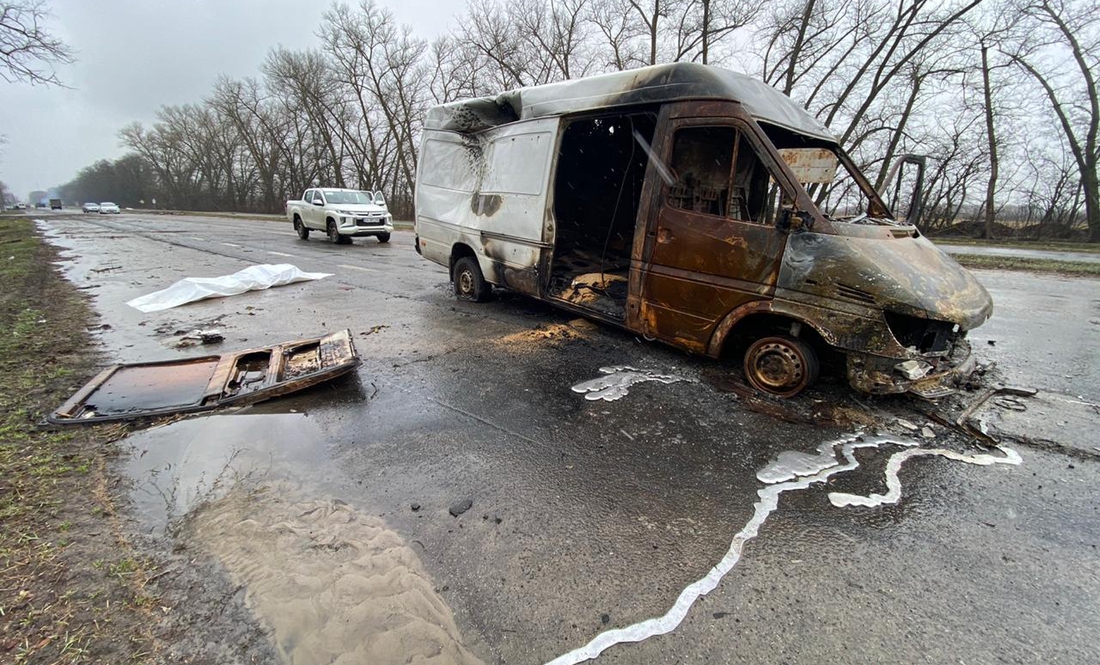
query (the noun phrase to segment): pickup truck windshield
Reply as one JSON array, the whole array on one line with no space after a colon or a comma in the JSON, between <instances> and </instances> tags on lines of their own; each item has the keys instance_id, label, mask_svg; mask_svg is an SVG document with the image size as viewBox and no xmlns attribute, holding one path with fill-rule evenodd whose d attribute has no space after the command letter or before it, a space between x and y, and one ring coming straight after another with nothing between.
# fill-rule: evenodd
<instances>
[{"instance_id":1,"label":"pickup truck windshield","mask_svg":"<svg viewBox=\"0 0 1100 665\"><path fill-rule=\"evenodd\" d=\"M324 194L326 199L329 204L369 204L374 203L374 194L369 191L325 191Z\"/></svg>"}]
</instances>

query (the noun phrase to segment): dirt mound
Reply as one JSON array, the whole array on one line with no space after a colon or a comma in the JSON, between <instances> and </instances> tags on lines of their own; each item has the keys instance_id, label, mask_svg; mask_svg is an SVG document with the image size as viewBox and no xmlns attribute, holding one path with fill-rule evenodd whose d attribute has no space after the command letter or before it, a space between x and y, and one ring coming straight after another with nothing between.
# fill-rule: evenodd
<instances>
[{"instance_id":1,"label":"dirt mound","mask_svg":"<svg viewBox=\"0 0 1100 665\"><path fill-rule=\"evenodd\" d=\"M191 521L194 539L221 561L232 577L246 588L246 603L273 630L277 648L285 662L295 665L349 665L363 663L375 665L414 663L478 665L482 663L464 647L448 605L437 595L415 552L379 518L362 515L345 503L334 500L295 501L282 490L251 493L241 489L203 508Z\"/></svg>"}]
</instances>

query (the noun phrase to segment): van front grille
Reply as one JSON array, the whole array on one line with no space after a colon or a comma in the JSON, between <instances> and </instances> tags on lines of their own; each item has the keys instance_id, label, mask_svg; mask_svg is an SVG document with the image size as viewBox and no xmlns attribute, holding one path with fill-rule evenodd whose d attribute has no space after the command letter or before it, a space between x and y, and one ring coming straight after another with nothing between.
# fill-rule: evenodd
<instances>
[{"instance_id":1,"label":"van front grille","mask_svg":"<svg viewBox=\"0 0 1100 665\"><path fill-rule=\"evenodd\" d=\"M835 286L838 296L863 303L868 304L875 304L875 297L870 293L861 289L847 285L838 283Z\"/></svg>"}]
</instances>

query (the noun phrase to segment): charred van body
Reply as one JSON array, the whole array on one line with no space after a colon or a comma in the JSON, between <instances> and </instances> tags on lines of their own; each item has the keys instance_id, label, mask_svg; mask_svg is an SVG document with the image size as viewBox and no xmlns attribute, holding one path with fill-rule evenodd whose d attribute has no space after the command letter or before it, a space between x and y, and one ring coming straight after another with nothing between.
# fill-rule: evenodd
<instances>
[{"instance_id":1,"label":"charred van body","mask_svg":"<svg viewBox=\"0 0 1100 665\"><path fill-rule=\"evenodd\" d=\"M847 156L827 128L784 95L760 81L717 68L683 62L517 90L494 97L465 100L432 108L427 115L417 178L417 249L426 258L449 267L458 297L481 301L495 284L699 354L740 359L748 380L760 391L792 397L814 382L822 355L842 355L852 386L873 394L913 392L929 398L947 393L970 357L965 333L983 323L993 311L989 295L974 277L921 235L908 219L899 219ZM910 158L917 171L917 201L923 163Z\"/></svg>"}]
</instances>

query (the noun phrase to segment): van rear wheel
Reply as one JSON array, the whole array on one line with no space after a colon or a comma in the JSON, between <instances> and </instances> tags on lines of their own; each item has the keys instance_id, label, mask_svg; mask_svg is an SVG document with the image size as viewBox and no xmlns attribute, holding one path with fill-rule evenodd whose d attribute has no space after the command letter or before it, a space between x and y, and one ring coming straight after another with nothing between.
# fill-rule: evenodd
<instances>
[{"instance_id":1,"label":"van rear wheel","mask_svg":"<svg viewBox=\"0 0 1100 665\"><path fill-rule=\"evenodd\" d=\"M491 294L491 287L484 278L482 272L476 259L472 257L462 257L455 262L452 274L455 295L460 300L479 302L484 302L488 300Z\"/></svg>"},{"instance_id":2,"label":"van rear wheel","mask_svg":"<svg viewBox=\"0 0 1100 665\"><path fill-rule=\"evenodd\" d=\"M754 342L745 353L743 364L744 374L751 385L758 390L778 397L789 398L796 396L812 384L817 378L819 371L819 363L816 353L810 345L800 339L784 335L764 337Z\"/></svg>"}]
</instances>

